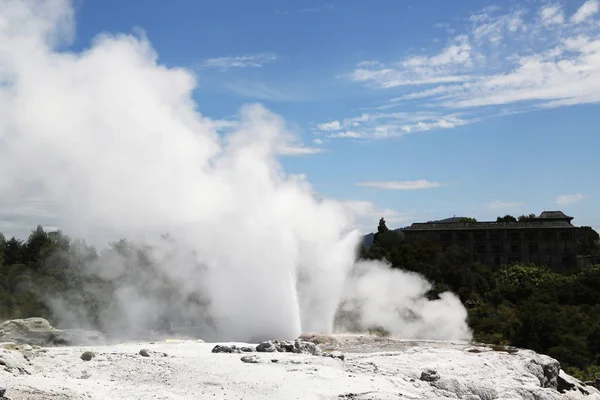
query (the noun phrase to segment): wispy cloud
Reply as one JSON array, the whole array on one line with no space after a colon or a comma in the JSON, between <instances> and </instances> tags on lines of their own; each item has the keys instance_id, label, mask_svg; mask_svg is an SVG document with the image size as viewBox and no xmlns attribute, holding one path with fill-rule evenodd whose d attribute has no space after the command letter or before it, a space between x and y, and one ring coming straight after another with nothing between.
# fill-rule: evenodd
<instances>
[{"instance_id":1,"label":"wispy cloud","mask_svg":"<svg viewBox=\"0 0 600 400\"><path fill-rule=\"evenodd\" d=\"M584 197L584 195L580 193L576 193L578 194L567 194L558 196L555 201L557 205L566 205L574 203L581 201Z\"/></svg>"},{"instance_id":2,"label":"wispy cloud","mask_svg":"<svg viewBox=\"0 0 600 400\"><path fill-rule=\"evenodd\" d=\"M441 183L424 180L418 180L414 181L376 181L360 182L356 185L367 187L371 187L380 189L391 190L419 190L426 189L435 188L443 186Z\"/></svg>"},{"instance_id":3,"label":"wispy cloud","mask_svg":"<svg viewBox=\"0 0 600 400\"><path fill-rule=\"evenodd\" d=\"M234 68L257 68L274 61L278 58L275 53L260 53L258 54L246 55L227 57L210 58L201 63L200 67L207 68L215 68L223 70Z\"/></svg>"},{"instance_id":4,"label":"wispy cloud","mask_svg":"<svg viewBox=\"0 0 600 400\"><path fill-rule=\"evenodd\" d=\"M435 112L377 112L375 113L363 113L358 116L347 118L341 121L337 120L317 125L317 130L326 133L328 138L350 138L373 139L382 139L401 136L412 133L421 132L437 129L448 129L469 124L474 121L463 118L458 114L447 113L443 114Z\"/></svg>"},{"instance_id":5,"label":"wispy cloud","mask_svg":"<svg viewBox=\"0 0 600 400\"><path fill-rule=\"evenodd\" d=\"M536 8L526 8L523 4L504 10L498 7L489 7L462 20L457 30L463 33L450 39L446 45L422 55L415 55L387 64L376 61L360 62L347 78L379 90L404 90L403 94L392 98L383 108L402 102L409 102L415 106L437 111L440 115L449 109L459 109L466 118L477 108L508 105L530 110L542 107L554 107L600 102L600 21L597 16L600 11L600 0L580 1L577 11L569 11L558 2L552 3L547 2ZM428 99L424 105L421 99Z\"/></svg>"},{"instance_id":6,"label":"wispy cloud","mask_svg":"<svg viewBox=\"0 0 600 400\"><path fill-rule=\"evenodd\" d=\"M296 90L292 88L281 87L274 87L258 81L235 80L226 84L225 87L236 95L254 100L283 101L294 101L301 100L301 96L299 96Z\"/></svg>"},{"instance_id":7,"label":"wispy cloud","mask_svg":"<svg viewBox=\"0 0 600 400\"><path fill-rule=\"evenodd\" d=\"M339 121L335 120L330 122L320 124L317 126L319 130L326 131L336 131L342 129L342 125Z\"/></svg>"},{"instance_id":8,"label":"wispy cloud","mask_svg":"<svg viewBox=\"0 0 600 400\"><path fill-rule=\"evenodd\" d=\"M595 15L600 11L600 0L589 0L585 2L571 18L571 22L578 24Z\"/></svg>"},{"instance_id":9,"label":"wispy cloud","mask_svg":"<svg viewBox=\"0 0 600 400\"><path fill-rule=\"evenodd\" d=\"M343 132L339 132L328 134L327 137L330 138L361 138L365 136L362 133L354 131L341 131Z\"/></svg>"},{"instance_id":10,"label":"wispy cloud","mask_svg":"<svg viewBox=\"0 0 600 400\"><path fill-rule=\"evenodd\" d=\"M310 147L302 145L283 145L279 147L278 152L280 155L289 156L296 156L311 155L321 153L325 151L323 148L314 147Z\"/></svg>"},{"instance_id":11,"label":"wispy cloud","mask_svg":"<svg viewBox=\"0 0 600 400\"><path fill-rule=\"evenodd\" d=\"M509 202L497 200L493 202L486 205L486 207L490 210L498 210L511 209L515 209L520 207L524 205L524 202Z\"/></svg>"},{"instance_id":12,"label":"wispy cloud","mask_svg":"<svg viewBox=\"0 0 600 400\"><path fill-rule=\"evenodd\" d=\"M542 24L546 26L557 24L563 24L565 21L564 12L563 14L562 6L558 5L548 5L541 8L539 12Z\"/></svg>"},{"instance_id":13,"label":"wispy cloud","mask_svg":"<svg viewBox=\"0 0 600 400\"><path fill-rule=\"evenodd\" d=\"M455 38L454 42L449 45L438 54L431 56L413 56L388 66L378 62L364 61L358 64L356 69L349 76L353 81L366 83L372 86L384 88L390 88L402 86L442 83L463 82L470 79L468 75L463 74L466 68L472 66L473 62L472 49L467 37L462 35Z\"/></svg>"}]
</instances>

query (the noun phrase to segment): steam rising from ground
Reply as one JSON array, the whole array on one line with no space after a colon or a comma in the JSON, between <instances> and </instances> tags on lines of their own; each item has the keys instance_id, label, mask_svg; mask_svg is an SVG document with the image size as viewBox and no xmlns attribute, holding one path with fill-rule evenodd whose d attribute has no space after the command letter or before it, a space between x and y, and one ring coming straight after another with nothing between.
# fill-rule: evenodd
<instances>
[{"instance_id":1,"label":"steam rising from ground","mask_svg":"<svg viewBox=\"0 0 600 400\"><path fill-rule=\"evenodd\" d=\"M217 131L218 123L199 114L191 97L196 84L194 75L184 69L168 68L158 63L157 55L144 36L101 34L88 49L79 53L64 50L74 33L74 12L68 0L26 1L0 0L0 171L0 193L16 203L27 196L43 200L62 221L62 229L77 236L106 235L132 238L148 247L142 258L136 251L106 251L86 269L113 283L116 291L101 315L102 323L116 332L132 332L157 322L157 315L165 313L198 323L214 339L253 340L268 337L293 338L303 331L332 331L339 303L353 323L343 322L340 328L381 326L405 337L467 338L466 312L456 297L445 293L439 301L429 302L423 299L429 285L419 276L389 269L381 263L353 263L360 235L352 229L353 215L342 203L317 199L308 183L285 175L278 161L278 152L293 139L286 131L283 119L257 104L241 108L237 129L223 137ZM63 318L83 324L87 317L61 298L54 298L51 303Z\"/></svg>"}]
</instances>

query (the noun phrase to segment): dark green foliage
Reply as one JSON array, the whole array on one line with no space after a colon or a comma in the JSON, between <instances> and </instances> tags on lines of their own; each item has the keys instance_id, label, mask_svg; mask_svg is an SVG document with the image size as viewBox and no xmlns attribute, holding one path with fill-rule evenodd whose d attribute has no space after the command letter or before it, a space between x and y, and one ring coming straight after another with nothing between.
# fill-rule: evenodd
<instances>
[{"instance_id":1,"label":"dark green foliage","mask_svg":"<svg viewBox=\"0 0 600 400\"><path fill-rule=\"evenodd\" d=\"M503 217L497 217L496 223L497 222L517 222L517 220L514 216L510 215L506 215Z\"/></svg>"},{"instance_id":2,"label":"dark green foliage","mask_svg":"<svg viewBox=\"0 0 600 400\"><path fill-rule=\"evenodd\" d=\"M372 248L361 252L362 257L368 259L386 259L393 267L417 272L425 276L434 285L427 297L434 300L443 291L451 291L457 294L468 309L468 320L477 341L528 348L557 358L564 367L578 376L588 379L600 373L600 292L600 265L583 270L560 273L532 264L517 264L495 268L472 261L472 255L463 248L451 247L444 250L429 242L411 243L390 240L387 236L387 227L375 238ZM593 250L598 237L590 228L584 228L584 237L580 237L580 247ZM518 221L513 217L508 215L497 220L501 222ZM519 221L526 221L535 216L520 216Z\"/></svg>"},{"instance_id":3,"label":"dark green foliage","mask_svg":"<svg viewBox=\"0 0 600 400\"><path fill-rule=\"evenodd\" d=\"M478 221L474 218L468 217L462 217L457 220L458 223L474 223Z\"/></svg>"},{"instance_id":4,"label":"dark green foliage","mask_svg":"<svg viewBox=\"0 0 600 400\"><path fill-rule=\"evenodd\" d=\"M536 215L534 214L531 214L527 215L522 215L518 217L518 221L521 222L530 221L535 219L536 217Z\"/></svg>"},{"instance_id":5,"label":"dark green foliage","mask_svg":"<svg viewBox=\"0 0 600 400\"><path fill-rule=\"evenodd\" d=\"M592 228L588 226L583 226L578 228L578 239L577 244L578 248L577 250L579 255L593 255L600 254L600 235Z\"/></svg>"}]
</instances>

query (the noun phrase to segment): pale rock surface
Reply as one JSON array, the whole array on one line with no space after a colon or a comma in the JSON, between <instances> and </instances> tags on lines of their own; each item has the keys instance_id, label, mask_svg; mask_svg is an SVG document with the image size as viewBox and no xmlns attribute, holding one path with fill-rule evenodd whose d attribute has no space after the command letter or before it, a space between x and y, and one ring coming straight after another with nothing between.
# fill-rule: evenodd
<instances>
[{"instance_id":1,"label":"pale rock surface","mask_svg":"<svg viewBox=\"0 0 600 400\"><path fill-rule=\"evenodd\" d=\"M0 342L5 342L26 343L32 345L44 346L63 345L87 345L100 344L104 343L104 337L100 332L77 329L70 329L62 330L52 327L48 321L43 318L36 317L32 318L10 320L0 323Z\"/></svg>"},{"instance_id":2,"label":"pale rock surface","mask_svg":"<svg viewBox=\"0 0 600 400\"><path fill-rule=\"evenodd\" d=\"M73 399L302 399L359 399L363 400L418 399L460 399L475 400L508 399L552 400L557 399L579 399L600 400L600 391L585 385L560 371L557 361L528 350L496 351L490 347L461 342L410 341L350 335L322 336L313 338L326 355L334 352L344 354L345 361L335 357L275 351L266 353L255 352L243 362L239 353L213 353L214 344L207 344L196 341L176 341L149 343L131 343L109 346L34 348L24 350L13 345L0 346L0 388L7 388L5 395L9 400ZM97 355L89 362L79 359L83 351L92 351ZM240 343L223 343L227 346L251 347ZM561 394L555 387L571 388ZM139 355L141 348L150 356Z\"/></svg>"}]
</instances>

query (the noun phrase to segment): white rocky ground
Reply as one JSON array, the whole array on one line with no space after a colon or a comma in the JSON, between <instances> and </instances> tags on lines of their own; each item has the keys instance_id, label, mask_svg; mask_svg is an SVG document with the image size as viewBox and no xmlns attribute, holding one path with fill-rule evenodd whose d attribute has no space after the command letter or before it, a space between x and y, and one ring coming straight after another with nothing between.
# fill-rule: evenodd
<instances>
[{"instance_id":1,"label":"white rocky ground","mask_svg":"<svg viewBox=\"0 0 600 400\"><path fill-rule=\"evenodd\" d=\"M34 348L4 344L0 348L0 388L6 388L5 398L13 400L66 399L368 399L549 399L600 399L600 392L573 380L561 372L559 387L570 386L571 390L561 393L555 388L557 383L558 363L553 359L525 350L510 352L464 343L392 340L363 336L310 336L303 337L318 343L325 351L342 350L346 360L307 354L281 353L251 353L260 363L247 363L240 360L248 354L217 354L210 352L215 345L194 341L170 341L150 343L129 343L107 346ZM92 350L96 356L90 361L81 360L81 354ZM139 354L142 349L148 350L146 356Z\"/></svg>"}]
</instances>

